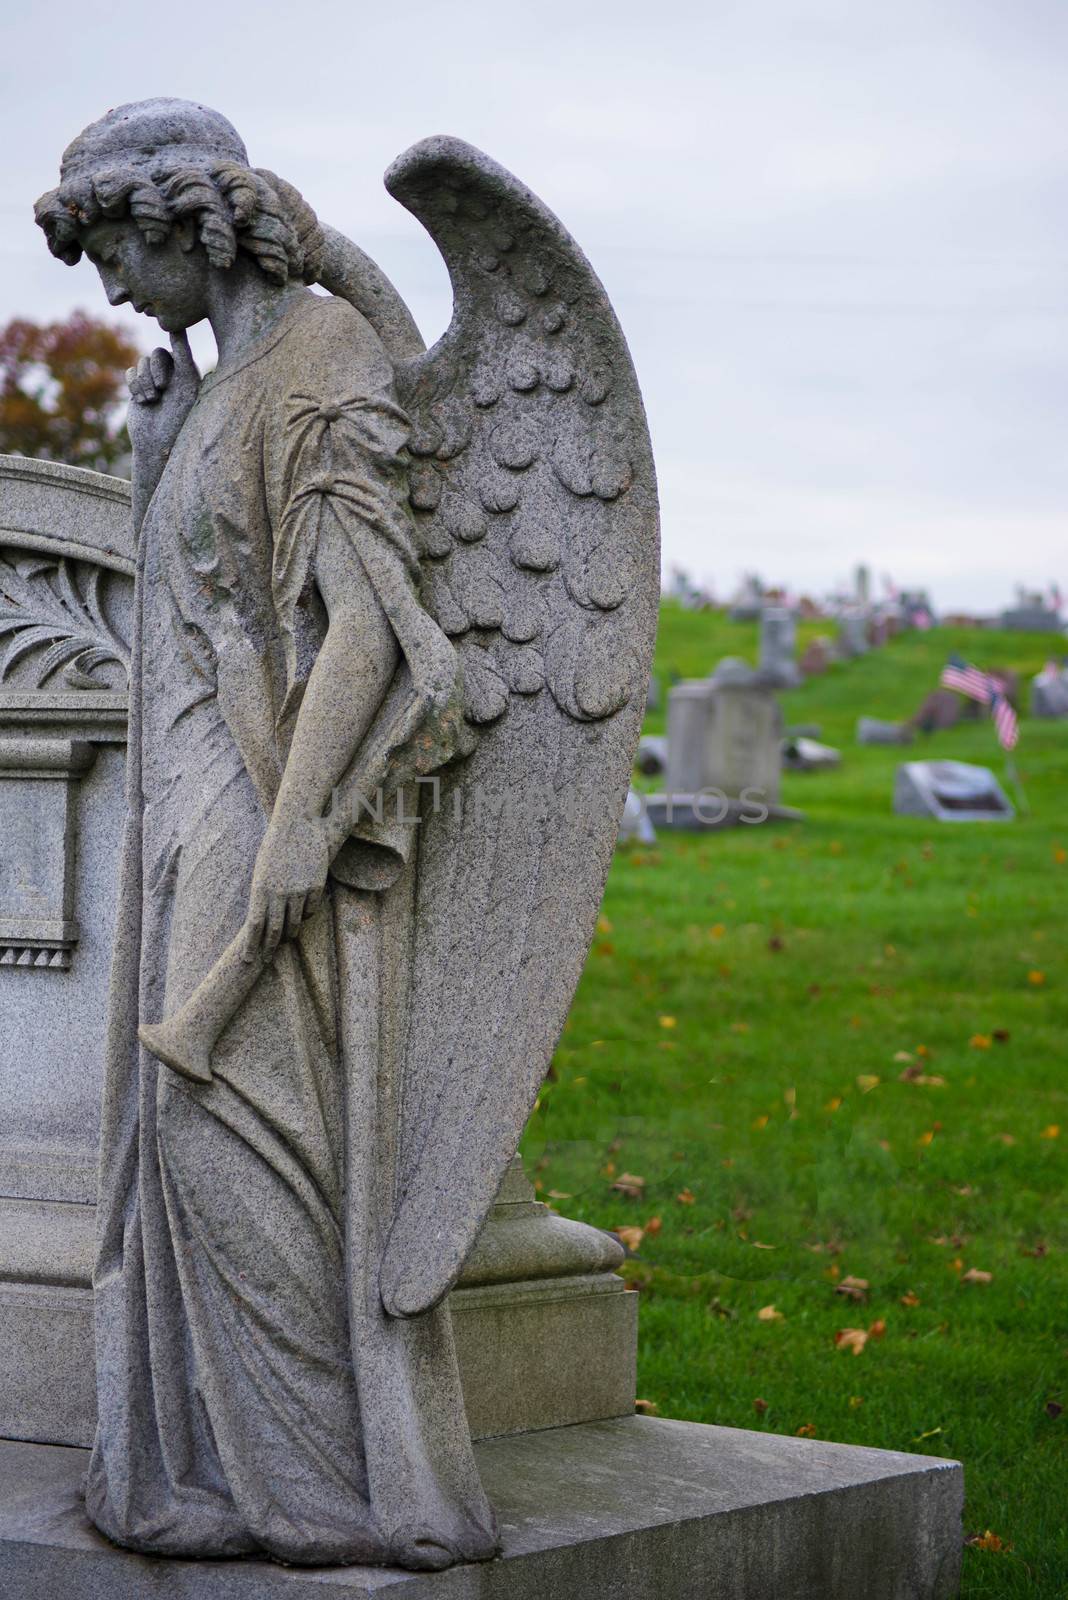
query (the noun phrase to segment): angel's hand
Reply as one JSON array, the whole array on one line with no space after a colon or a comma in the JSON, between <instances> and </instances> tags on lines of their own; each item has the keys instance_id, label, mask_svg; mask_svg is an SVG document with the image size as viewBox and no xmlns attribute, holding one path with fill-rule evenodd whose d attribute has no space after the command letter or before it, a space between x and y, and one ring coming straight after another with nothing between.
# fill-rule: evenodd
<instances>
[{"instance_id":1,"label":"angel's hand","mask_svg":"<svg viewBox=\"0 0 1068 1600\"><path fill-rule=\"evenodd\" d=\"M126 375L131 397L127 423L135 457L162 467L197 397L200 378L184 332L171 337L171 352L159 347L141 358L136 368L129 369Z\"/></svg>"},{"instance_id":2,"label":"angel's hand","mask_svg":"<svg viewBox=\"0 0 1068 1600\"><path fill-rule=\"evenodd\" d=\"M247 961L270 956L283 938L294 938L305 920L317 910L325 890L329 860L325 831L321 822L300 818L295 821L272 820L260 848L253 876L249 912L244 929L244 956Z\"/></svg>"}]
</instances>

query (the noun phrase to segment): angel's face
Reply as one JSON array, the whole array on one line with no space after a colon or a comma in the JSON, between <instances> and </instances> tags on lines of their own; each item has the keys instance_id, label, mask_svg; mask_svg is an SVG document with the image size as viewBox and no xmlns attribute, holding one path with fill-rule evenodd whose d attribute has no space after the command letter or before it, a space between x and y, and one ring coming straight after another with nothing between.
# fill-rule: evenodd
<instances>
[{"instance_id":1,"label":"angel's face","mask_svg":"<svg viewBox=\"0 0 1068 1600\"><path fill-rule=\"evenodd\" d=\"M188 223L175 223L163 244L149 244L134 223L127 221L100 221L88 229L81 240L86 254L97 270L110 305L132 304L136 311L154 317L165 332L179 333L201 321L208 314L208 279L211 269L204 249L197 243Z\"/></svg>"}]
</instances>

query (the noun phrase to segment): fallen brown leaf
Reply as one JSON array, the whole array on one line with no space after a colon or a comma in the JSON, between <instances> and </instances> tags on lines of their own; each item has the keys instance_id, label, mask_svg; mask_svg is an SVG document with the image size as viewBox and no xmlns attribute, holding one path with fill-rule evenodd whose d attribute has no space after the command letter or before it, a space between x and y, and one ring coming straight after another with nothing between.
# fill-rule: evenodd
<instances>
[{"instance_id":1,"label":"fallen brown leaf","mask_svg":"<svg viewBox=\"0 0 1068 1600\"><path fill-rule=\"evenodd\" d=\"M1060 1403L1051 1400L1047 1402L1044 1409L1047 1416L1054 1420L1062 1414L1064 1408Z\"/></svg>"},{"instance_id":2,"label":"fallen brown leaf","mask_svg":"<svg viewBox=\"0 0 1068 1600\"><path fill-rule=\"evenodd\" d=\"M684 1188L676 1197L678 1203L688 1206L693 1206L696 1202L696 1198L689 1188Z\"/></svg>"},{"instance_id":3,"label":"fallen brown leaf","mask_svg":"<svg viewBox=\"0 0 1068 1600\"><path fill-rule=\"evenodd\" d=\"M758 1319L764 1322L772 1322L784 1319L784 1314L772 1304L759 1309L756 1314Z\"/></svg>"},{"instance_id":4,"label":"fallen brown leaf","mask_svg":"<svg viewBox=\"0 0 1068 1600\"><path fill-rule=\"evenodd\" d=\"M835 1286L834 1293L855 1301L865 1301L870 1286L868 1281L852 1275L847 1275Z\"/></svg>"},{"instance_id":5,"label":"fallen brown leaf","mask_svg":"<svg viewBox=\"0 0 1068 1600\"><path fill-rule=\"evenodd\" d=\"M966 1283L987 1285L992 1282L993 1274L987 1270L971 1268L962 1274L961 1282Z\"/></svg>"},{"instance_id":6,"label":"fallen brown leaf","mask_svg":"<svg viewBox=\"0 0 1068 1600\"><path fill-rule=\"evenodd\" d=\"M658 1216L653 1216L645 1225L645 1232L649 1237L654 1237L660 1233L662 1229L662 1219Z\"/></svg>"},{"instance_id":7,"label":"fallen brown leaf","mask_svg":"<svg viewBox=\"0 0 1068 1600\"><path fill-rule=\"evenodd\" d=\"M636 1398L634 1404L636 1412L646 1415L654 1416L658 1414L658 1404L648 1399Z\"/></svg>"},{"instance_id":8,"label":"fallen brown leaf","mask_svg":"<svg viewBox=\"0 0 1068 1600\"><path fill-rule=\"evenodd\" d=\"M643 1195L645 1184L644 1177L624 1172L616 1180L611 1186L613 1190L622 1194L627 1198L640 1199Z\"/></svg>"},{"instance_id":9,"label":"fallen brown leaf","mask_svg":"<svg viewBox=\"0 0 1068 1600\"><path fill-rule=\"evenodd\" d=\"M909 1291L900 1298L900 1303L907 1308L914 1308L922 1304L919 1298L913 1291Z\"/></svg>"},{"instance_id":10,"label":"fallen brown leaf","mask_svg":"<svg viewBox=\"0 0 1068 1600\"><path fill-rule=\"evenodd\" d=\"M645 1230L636 1225L623 1225L612 1230L628 1250L634 1253L638 1251L641 1245Z\"/></svg>"},{"instance_id":11,"label":"fallen brown leaf","mask_svg":"<svg viewBox=\"0 0 1068 1600\"><path fill-rule=\"evenodd\" d=\"M758 1397L753 1400L753 1409L760 1415L765 1415L769 1408L769 1403L763 1398Z\"/></svg>"}]
</instances>

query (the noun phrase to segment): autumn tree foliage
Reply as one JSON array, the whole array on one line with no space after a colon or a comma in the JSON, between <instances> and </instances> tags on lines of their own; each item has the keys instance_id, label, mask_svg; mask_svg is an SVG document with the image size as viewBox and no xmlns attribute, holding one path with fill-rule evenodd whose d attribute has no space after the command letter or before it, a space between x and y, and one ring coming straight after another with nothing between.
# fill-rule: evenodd
<instances>
[{"instance_id":1,"label":"autumn tree foliage","mask_svg":"<svg viewBox=\"0 0 1068 1600\"><path fill-rule=\"evenodd\" d=\"M124 372L138 361L140 351L124 332L76 310L67 321L42 325L16 318L0 331L0 452L42 458L103 471L114 471L129 451L124 425Z\"/></svg>"}]
</instances>

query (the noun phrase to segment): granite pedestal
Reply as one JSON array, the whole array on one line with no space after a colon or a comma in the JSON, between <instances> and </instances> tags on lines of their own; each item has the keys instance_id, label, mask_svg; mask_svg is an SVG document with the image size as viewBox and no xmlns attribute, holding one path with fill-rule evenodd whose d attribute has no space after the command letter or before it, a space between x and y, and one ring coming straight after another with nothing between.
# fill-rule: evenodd
<instances>
[{"instance_id":1,"label":"granite pedestal","mask_svg":"<svg viewBox=\"0 0 1068 1600\"><path fill-rule=\"evenodd\" d=\"M0 1597L4 1600L338 1600L755 1600L948 1600L957 1593L961 1555L962 1469L954 1462L660 1419L629 1418L486 1441L476 1447L480 1473L499 1516L504 1554L491 1563L426 1575L370 1568L295 1569L258 1562L163 1561L116 1550L91 1527L80 1504L79 1487L88 1457L80 1450L20 1444L0 1444Z\"/></svg>"}]
</instances>

